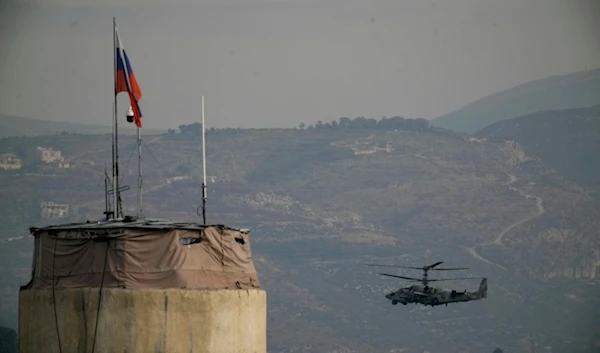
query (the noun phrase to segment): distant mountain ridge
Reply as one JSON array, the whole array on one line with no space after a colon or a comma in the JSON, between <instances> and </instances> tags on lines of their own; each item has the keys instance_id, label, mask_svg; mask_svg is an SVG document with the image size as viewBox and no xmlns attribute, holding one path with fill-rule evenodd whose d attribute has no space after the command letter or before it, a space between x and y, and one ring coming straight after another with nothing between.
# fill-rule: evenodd
<instances>
[{"instance_id":1,"label":"distant mountain ridge","mask_svg":"<svg viewBox=\"0 0 600 353\"><path fill-rule=\"evenodd\" d=\"M600 162L597 157L600 153L600 104L589 108L543 111L512 119L497 122L476 132L474 136L480 138L511 140L515 141L530 155L538 157L543 163L588 189L600 192Z\"/></svg>"},{"instance_id":2,"label":"distant mountain ridge","mask_svg":"<svg viewBox=\"0 0 600 353\"><path fill-rule=\"evenodd\" d=\"M472 133L498 121L509 119L534 113L539 111L584 108L600 104L600 68L567 74L554 76L532 81L488 96L475 101L453 112L438 117L431 120L432 124L444 128L467 133Z\"/></svg>"},{"instance_id":3,"label":"distant mountain ridge","mask_svg":"<svg viewBox=\"0 0 600 353\"><path fill-rule=\"evenodd\" d=\"M20 136L30 136L53 135L64 131L69 133L90 134L103 134L112 132L112 127L108 126L84 124L82 123L60 122L6 115L0 115L0 138ZM131 134L135 133L135 129L129 126L124 122L120 127L119 132L125 134ZM161 133L166 130L161 129L146 129L147 133Z\"/></svg>"}]
</instances>

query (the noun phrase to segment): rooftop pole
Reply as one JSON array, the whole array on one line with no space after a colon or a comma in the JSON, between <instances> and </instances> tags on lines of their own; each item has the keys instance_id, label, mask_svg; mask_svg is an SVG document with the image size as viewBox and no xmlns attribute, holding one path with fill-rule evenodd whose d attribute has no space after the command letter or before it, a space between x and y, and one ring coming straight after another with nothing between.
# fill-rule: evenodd
<instances>
[{"instance_id":1,"label":"rooftop pole","mask_svg":"<svg viewBox=\"0 0 600 353\"><path fill-rule=\"evenodd\" d=\"M204 101L204 97L202 94L201 103L201 109L202 117L201 121L202 137L202 149L203 171L202 194L202 212L203 224L206 225L206 200L207 196L206 173L206 160L205 137L205 124Z\"/></svg>"}]
</instances>

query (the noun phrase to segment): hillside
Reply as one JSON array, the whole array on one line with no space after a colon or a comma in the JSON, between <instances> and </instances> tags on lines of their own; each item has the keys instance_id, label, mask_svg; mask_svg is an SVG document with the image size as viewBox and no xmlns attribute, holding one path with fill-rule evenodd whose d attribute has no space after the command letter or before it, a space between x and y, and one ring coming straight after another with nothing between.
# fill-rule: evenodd
<instances>
[{"instance_id":1,"label":"hillside","mask_svg":"<svg viewBox=\"0 0 600 353\"><path fill-rule=\"evenodd\" d=\"M555 76L529 82L488 96L475 101L458 110L430 120L434 125L448 129L469 133L474 132L500 120L510 119L534 113L539 111L571 109L589 107L600 104L600 68L570 74Z\"/></svg>"},{"instance_id":2,"label":"hillside","mask_svg":"<svg viewBox=\"0 0 600 353\"><path fill-rule=\"evenodd\" d=\"M212 130L207 133L208 185L208 222L252 228L252 248L261 280L268 292L268 352L491 352L496 346L510 352L520 352L528 339L553 347L553 352L591 352L599 347L592 334L600 329L598 291L594 277L600 264L599 241L596 232L600 218L584 190L543 165L512 143L475 143L467 136L430 127L425 121L394 118L376 122L365 118L320 125L308 129L254 130ZM22 170L0 172L0 208L6 219L1 229L4 240L0 252L0 265L11 270L11 276L3 276L0 288L4 288L1 326L13 327L16 320L16 286L28 278L32 244L26 233L29 226L102 217L103 164L110 159L110 136L65 135L0 140L0 152L10 151L26 159ZM144 210L149 217L195 220L200 198L201 155L195 129L183 129L181 133L149 136L144 147ZM443 260L450 267L470 267L460 275L490 278L488 300L437 308L391 306L383 294L405 283L381 277L364 263L418 265ZM121 138L123 184L133 187L123 195L126 208L132 213L135 207L135 145L132 137ZM31 152L35 145L61 149L74 168L63 170L36 161ZM58 221L40 218L40 204L43 200L69 204L69 217ZM478 284L473 281L455 281L445 285L473 291Z\"/></svg>"},{"instance_id":3,"label":"hillside","mask_svg":"<svg viewBox=\"0 0 600 353\"><path fill-rule=\"evenodd\" d=\"M590 108L548 111L544 111L512 119L497 122L476 132L474 136L481 138L511 140L516 142L529 154L537 157L546 165L581 185L597 196L600 196L600 162L597 157L600 153L600 104Z\"/></svg>"},{"instance_id":4,"label":"hillside","mask_svg":"<svg viewBox=\"0 0 600 353\"><path fill-rule=\"evenodd\" d=\"M75 123L48 121L44 120L4 115L0 115L0 138L5 137L28 136L53 135L57 133L65 132L83 134L100 134L111 133L113 127L109 126L93 125ZM125 134L135 134L135 129L129 126L124 122L120 129ZM146 133L161 133L164 131L158 130L151 130Z\"/></svg>"}]
</instances>

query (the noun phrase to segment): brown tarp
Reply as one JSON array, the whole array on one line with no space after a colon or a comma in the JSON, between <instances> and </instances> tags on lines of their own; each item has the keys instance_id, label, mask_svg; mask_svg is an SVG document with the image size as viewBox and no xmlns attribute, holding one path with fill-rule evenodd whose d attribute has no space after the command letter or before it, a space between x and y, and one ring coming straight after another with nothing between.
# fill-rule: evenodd
<instances>
[{"instance_id":1,"label":"brown tarp","mask_svg":"<svg viewBox=\"0 0 600 353\"><path fill-rule=\"evenodd\" d=\"M113 234L106 237L86 237L83 231L70 230L58 236L43 231L36 235L32 280L25 288L52 288L54 282L56 288L99 287L116 287L136 289L151 288L229 289L242 288L261 288L251 255L249 235L232 229L211 226L203 230L188 230L182 229L160 230L144 229L122 230L123 234ZM187 245L179 243L182 238L191 238L200 239L198 243Z\"/></svg>"}]
</instances>

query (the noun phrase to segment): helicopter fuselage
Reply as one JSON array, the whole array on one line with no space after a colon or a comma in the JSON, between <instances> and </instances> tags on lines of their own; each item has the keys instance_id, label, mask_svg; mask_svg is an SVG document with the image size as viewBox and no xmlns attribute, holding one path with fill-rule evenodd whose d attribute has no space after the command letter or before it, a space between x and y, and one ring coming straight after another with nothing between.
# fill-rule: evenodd
<instances>
[{"instance_id":1,"label":"helicopter fuselage","mask_svg":"<svg viewBox=\"0 0 600 353\"><path fill-rule=\"evenodd\" d=\"M393 305L400 303L404 305L411 303L435 306L438 305L446 305L450 303L463 302L482 299L487 297L487 279L484 278L481 283L478 290L474 292L469 292L465 290L461 292L454 290L448 290L436 287L416 285L411 286L386 294L385 297L392 302Z\"/></svg>"},{"instance_id":2,"label":"helicopter fuselage","mask_svg":"<svg viewBox=\"0 0 600 353\"><path fill-rule=\"evenodd\" d=\"M400 303L404 305L411 303L415 303L434 306L456 302L462 302L481 299L487 297L487 279L483 278L477 291L473 292L450 290L430 286L429 283L435 281L476 279L473 277L449 278L441 279L429 279L428 275L428 271L466 270L469 268L439 268L438 266L444 262L439 261L431 265L420 267L416 267L395 265L367 264L367 266L376 266L406 268L419 270L423 271L422 278L408 277L407 276L384 273L380 273L380 275L397 278L405 280L421 282L421 285L414 285L400 289L396 291L386 294L385 297L391 301L393 305Z\"/></svg>"}]
</instances>

